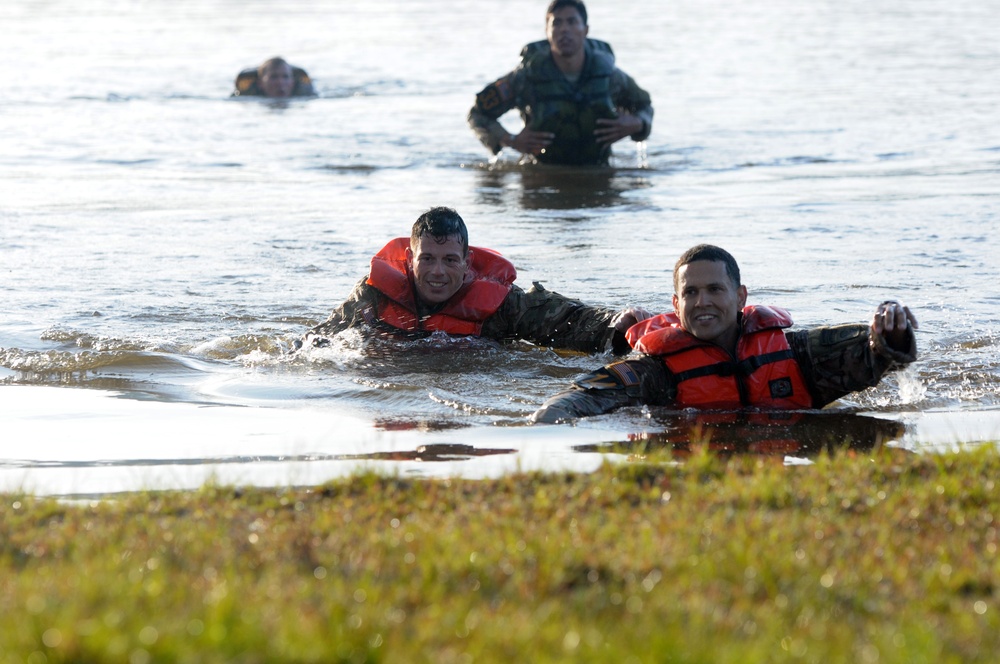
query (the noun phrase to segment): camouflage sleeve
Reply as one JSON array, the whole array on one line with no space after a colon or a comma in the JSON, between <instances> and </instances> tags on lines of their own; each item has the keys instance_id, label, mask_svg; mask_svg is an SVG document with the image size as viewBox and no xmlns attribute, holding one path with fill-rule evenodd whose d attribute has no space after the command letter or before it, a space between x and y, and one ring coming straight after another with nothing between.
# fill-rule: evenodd
<instances>
[{"instance_id":1,"label":"camouflage sleeve","mask_svg":"<svg viewBox=\"0 0 1000 664\"><path fill-rule=\"evenodd\" d=\"M499 123L498 118L516 106L516 85L518 81L519 70L515 70L485 87L482 91L477 94L474 106L470 109L467 119L469 124L481 142L495 154L499 152L502 148L500 141L510 136L509 132Z\"/></svg>"},{"instance_id":2,"label":"camouflage sleeve","mask_svg":"<svg viewBox=\"0 0 1000 664\"><path fill-rule=\"evenodd\" d=\"M615 69L611 81L613 101L616 107L621 108L638 117L643 121L643 129L638 133L631 135L633 141L645 141L651 133L653 116L653 109L649 93L643 89L628 75L619 69Z\"/></svg>"},{"instance_id":3,"label":"camouflage sleeve","mask_svg":"<svg viewBox=\"0 0 1000 664\"><path fill-rule=\"evenodd\" d=\"M571 388L550 398L530 418L535 423L553 423L564 420L600 414L625 406L645 404L652 405L671 405L676 398L676 386L662 361L649 355L636 359L624 360L607 365L577 380Z\"/></svg>"},{"instance_id":4,"label":"camouflage sleeve","mask_svg":"<svg viewBox=\"0 0 1000 664\"><path fill-rule=\"evenodd\" d=\"M585 352L603 352L610 349L616 354L624 354L631 350L623 333L615 330L611 324L618 312L608 309L588 306L577 300L567 298L555 292L548 291L536 281L527 293L515 285L496 313L484 325L481 335L496 339L521 339L540 345Z\"/></svg>"},{"instance_id":5,"label":"camouflage sleeve","mask_svg":"<svg viewBox=\"0 0 1000 664\"><path fill-rule=\"evenodd\" d=\"M805 330L786 332L786 336L799 362L813 397L813 405L819 408L850 393L860 391L876 385L886 373L914 361L917 355L914 331L909 330L909 341L907 351L902 351L889 347L881 336L871 338L869 326L864 324L846 324L837 326L826 326Z\"/></svg>"},{"instance_id":6,"label":"camouflage sleeve","mask_svg":"<svg viewBox=\"0 0 1000 664\"><path fill-rule=\"evenodd\" d=\"M366 309L373 307L377 304L378 291L373 287L368 285L366 277L357 283L345 302L331 312L326 321L310 329L303 339L303 343L319 347L329 343L329 338L345 330L367 324L363 314Z\"/></svg>"}]
</instances>

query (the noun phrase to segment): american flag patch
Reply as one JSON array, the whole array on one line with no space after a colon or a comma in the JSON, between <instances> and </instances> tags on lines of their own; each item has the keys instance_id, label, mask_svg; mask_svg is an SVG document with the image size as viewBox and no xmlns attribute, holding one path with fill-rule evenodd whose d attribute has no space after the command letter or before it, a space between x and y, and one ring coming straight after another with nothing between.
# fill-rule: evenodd
<instances>
[{"instance_id":1,"label":"american flag patch","mask_svg":"<svg viewBox=\"0 0 1000 664\"><path fill-rule=\"evenodd\" d=\"M639 378L627 361L622 361L607 365L607 369L615 374L623 385L628 386L638 385Z\"/></svg>"},{"instance_id":2,"label":"american flag patch","mask_svg":"<svg viewBox=\"0 0 1000 664\"><path fill-rule=\"evenodd\" d=\"M576 381L575 385L585 389L612 390L637 385L639 381L638 377L633 370L624 360L613 364L607 365Z\"/></svg>"}]
</instances>

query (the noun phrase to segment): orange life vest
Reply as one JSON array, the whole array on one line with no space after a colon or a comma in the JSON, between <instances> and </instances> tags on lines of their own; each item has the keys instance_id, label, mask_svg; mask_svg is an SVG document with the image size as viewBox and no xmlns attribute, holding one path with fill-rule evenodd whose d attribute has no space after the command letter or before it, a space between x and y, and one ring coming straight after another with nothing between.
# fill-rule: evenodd
<instances>
[{"instance_id":1,"label":"orange life vest","mask_svg":"<svg viewBox=\"0 0 1000 664\"><path fill-rule=\"evenodd\" d=\"M736 357L717 345L699 340L681 327L679 319L674 313L663 314L632 326L625 336L635 350L661 358L677 382L676 406L721 409L748 407L787 409L811 408L813 404L801 370L782 330L792 325L792 319L786 310L777 307L749 306L742 311L741 332L737 345Z\"/></svg>"},{"instance_id":2,"label":"orange life vest","mask_svg":"<svg viewBox=\"0 0 1000 664\"><path fill-rule=\"evenodd\" d=\"M454 335L478 335L485 320L495 313L509 293L517 271L512 264L495 251L486 248L472 247L472 261L466 273L464 284L442 309L422 319L418 318L414 287L405 252L411 241L405 237L392 240L373 257L367 282L383 294L376 313L379 321L405 331L441 331Z\"/></svg>"}]
</instances>

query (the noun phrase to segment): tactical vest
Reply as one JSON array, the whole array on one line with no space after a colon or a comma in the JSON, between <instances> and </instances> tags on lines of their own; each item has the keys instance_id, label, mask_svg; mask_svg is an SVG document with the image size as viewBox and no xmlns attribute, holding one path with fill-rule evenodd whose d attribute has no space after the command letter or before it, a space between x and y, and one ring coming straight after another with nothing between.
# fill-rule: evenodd
<instances>
[{"instance_id":1,"label":"tactical vest","mask_svg":"<svg viewBox=\"0 0 1000 664\"><path fill-rule=\"evenodd\" d=\"M751 407L782 409L800 409L812 407L812 399L799 366L782 330L793 325L788 311L777 307L749 306L743 310L740 335L735 358L719 346L698 339L683 329L675 313L665 314L638 323L627 331L626 337L635 350L660 358L674 377L677 385L676 406L681 407L728 409Z\"/></svg>"},{"instance_id":2,"label":"tactical vest","mask_svg":"<svg viewBox=\"0 0 1000 664\"><path fill-rule=\"evenodd\" d=\"M525 107L526 125L529 129L554 133L557 138L537 158L545 163L580 165L598 165L607 163L611 146L597 144L593 134L598 119L614 119L617 114L611 95L610 78L615 69L613 52L609 44L598 40L586 39L586 62L576 83L570 83L555 64L551 56L551 47L547 41L534 42L524 47L521 53L523 69L526 75Z\"/></svg>"},{"instance_id":3,"label":"tactical vest","mask_svg":"<svg viewBox=\"0 0 1000 664\"><path fill-rule=\"evenodd\" d=\"M262 96L258 81L258 68L248 68L239 73L235 82L235 88L231 96ZM316 94L309 76L303 69L293 66L292 71L295 84L291 96L312 96Z\"/></svg>"},{"instance_id":4,"label":"tactical vest","mask_svg":"<svg viewBox=\"0 0 1000 664\"><path fill-rule=\"evenodd\" d=\"M372 259L371 268L367 282L383 294L376 312L377 321L403 331L441 331L454 335L479 335L484 321L495 313L509 293L517 272L512 264L495 251L486 248L470 247L473 252L471 264L466 272L464 285L447 302L444 307L433 314L422 319L418 317L414 286L405 251L410 245L409 238L396 238L383 247Z\"/></svg>"}]
</instances>

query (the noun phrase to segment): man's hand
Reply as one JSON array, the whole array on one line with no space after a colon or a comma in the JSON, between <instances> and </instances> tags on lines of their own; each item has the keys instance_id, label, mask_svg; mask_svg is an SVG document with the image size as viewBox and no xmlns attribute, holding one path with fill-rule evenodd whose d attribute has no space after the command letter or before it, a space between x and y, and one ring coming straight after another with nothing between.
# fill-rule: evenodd
<instances>
[{"instance_id":1,"label":"man's hand","mask_svg":"<svg viewBox=\"0 0 1000 664\"><path fill-rule=\"evenodd\" d=\"M626 330L635 324L651 317L652 316L648 311L641 307L631 307L621 311L612 319L611 324L615 330L624 334Z\"/></svg>"},{"instance_id":2,"label":"man's hand","mask_svg":"<svg viewBox=\"0 0 1000 664\"><path fill-rule=\"evenodd\" d=\"M505 144L522 153L527 154L539 155L543 149L549 146L555 138L555 134L527 129L525 129L518 134L512 136Z\"/></svg>"},{"instance_id":3,"label":"man's hand","mask_svg":"<svg viewBox=\"0 0 1000 664\"><path fill-rule=\"evenodd\" d=\"M617 118L611 119L597 119L598 128L593 131L597 143L604 145L610 145L624 138L642 131L644 125L642 119L627 112L621 112Z\"/></svg>"},{"instance_id":4,"label":"man's hand","mask_svg":"<svg viewBox=\"0 0 1000 664\"><path fill-rule=\"evenodd\" d=\"M908 308L895 301L888 301L879 305L872 319L871 328L872 335L881 335L889 346L894 349L904 351L909 348L907 330L911 325L913 329L918 329L918 324L915 318Z\"/></svg>"}]
</instances>

